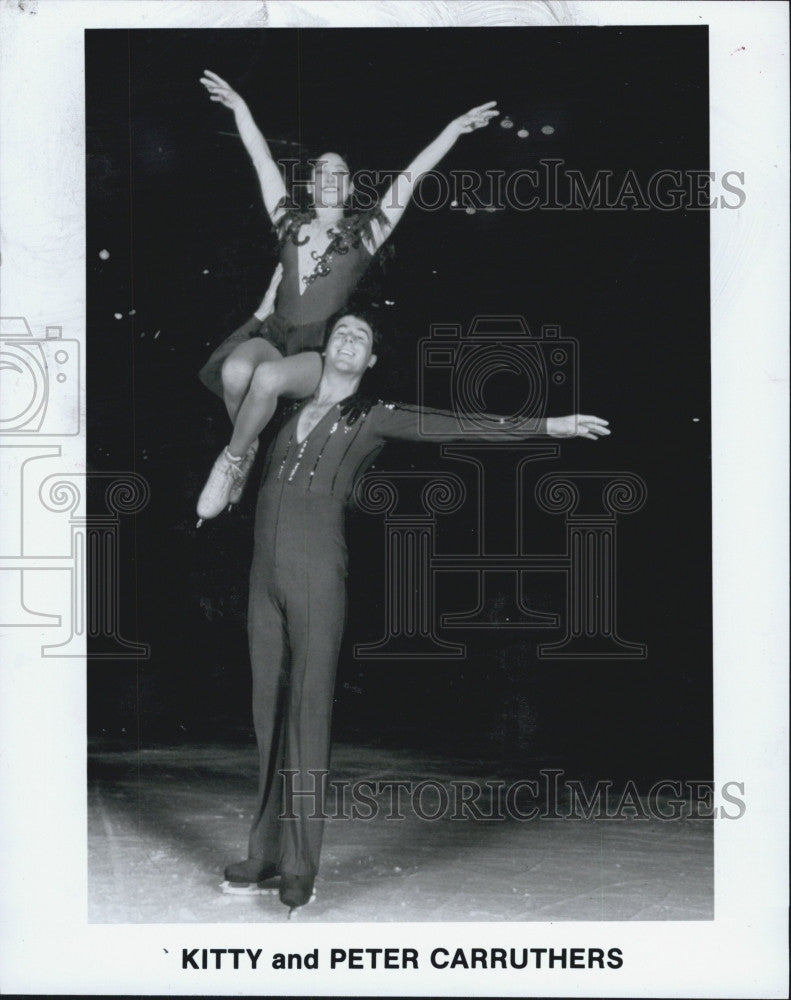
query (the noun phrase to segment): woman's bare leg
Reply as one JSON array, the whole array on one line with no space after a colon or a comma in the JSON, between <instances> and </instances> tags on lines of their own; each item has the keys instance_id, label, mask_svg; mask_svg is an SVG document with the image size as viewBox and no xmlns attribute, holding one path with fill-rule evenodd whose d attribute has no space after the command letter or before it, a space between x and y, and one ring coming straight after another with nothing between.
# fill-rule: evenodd
<instances>
[{"instance_id":1,"label":"woman's bare leg","mask_svg":"<svg viewBox=\"0 0 791 1000\"><path fill-rule=\"evenodd\" d=\"M302 398L311 394L316 388L320 380L322 368L321 358L318 352L310 351L285 358L264 361L258 364L249 383L247 394L237 412L233 436L227 450L234 456L244 456L273 415L279 397Z\"/></svg>"},{"instance_id":2,"label":"woman's bare leg","mask_svg":"<svg viewBox=\"0 0 791 1000\"><path fill-rule=\"evenodd\" d=\"M301 398L313 392L321 379L321 356L316 352L307 352L284 359L272 345L260 338L256 338L247 343L243 343L230 354L223 365L222 374L224 397L229 414L235 422L232 440L216 461L197 502L198 526L206 519L215 517L229 504L238 502L254 460L258 436L273 414L280 396Z\"/></svg>"},{"instance_id":3,"label":"woman's bare leg","mask_svg":"<svg viewBox=\"0 0 791 1000\"><path fill-rule=\"evenodd\" d=\"M249 389L254 372L261 363L281 360L283 356L270 342L260 337L251 337L250 340L236 347L223 363L221 373L224 401L231 421L235 424L237 416Z\"/></svg>"}]
</instances>

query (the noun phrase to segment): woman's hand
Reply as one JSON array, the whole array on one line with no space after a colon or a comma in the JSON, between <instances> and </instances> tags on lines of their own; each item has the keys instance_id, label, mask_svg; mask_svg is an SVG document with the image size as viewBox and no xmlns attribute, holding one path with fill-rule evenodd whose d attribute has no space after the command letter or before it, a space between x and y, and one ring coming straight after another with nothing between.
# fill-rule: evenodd
<instances>
[{"instance_id":1,"label":"woman's hand","mask_svg":"<svg viewBox=\"0 0 791 1000\"><path fill-rule=\"evenodd\" d=\"M204 75L200 80L210 95L210 100L220 103L234 111L245 105L243 98L224 80L216 74L208 70L204 70Z\"/></svg>"},{"instance_id":2,"label":"woman's hand","mask_svg":"<svg viewBox=\"0 0 791 1000\"><path fill-rule=\"evenodd\" d=\"M286 193L283 177L273 159L266 140L256 124L244 99L223 79L211 71L206 70L200 81L209 93L212 101L221 103L232 110L241 139L255 167L259 180L266 209L275 224L282 211L280 204Z\"/></svg>"},{"instance_id":3,"label":"woman's hand","mask_svg":"<svg viewBox=\"0 0 791 1000\"><path fill-rule=\"evenodd\" d=\"M547 418L547 435L554 437L582 437L595 440L602 436L607 436L611 433L608 427L608 421L591 415L574 414L568 416Z\"/></svg>"},{"instance_id":4,"label":"woman's hand","mask_svg":"<svg viewBox=\"0 0 791 1000\"><path fill-rule=\"evenodd\" d=\"M425 174L435 168L440 161L451 149L460 135L485 127L499 112L495 106L497 101L490 101L469 111L449 124L412 162L407 169L397 176L379 204L382 212L388 224L385 231L375 239L375 248L379 247L399 221L414 192L416 185Z\"/></svg>"},{"instance_id":5,"label":"woman's hand","mask_svg":"<svg viewBox=\"0 0 791 1000\"><path fill-rule=\"evenodd\" d=\"M451 122L447 128L456 136L476 130L487 126L492 119L501 113L496 109L496 101L491 101L473 108L465 114Z\"/></svg>"}]
</instances>

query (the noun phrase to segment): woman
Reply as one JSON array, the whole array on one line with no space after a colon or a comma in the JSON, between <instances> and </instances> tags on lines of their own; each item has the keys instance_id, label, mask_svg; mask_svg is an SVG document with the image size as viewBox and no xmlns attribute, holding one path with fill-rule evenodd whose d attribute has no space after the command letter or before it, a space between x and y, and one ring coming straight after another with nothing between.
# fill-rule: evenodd
<instances>
[{"instance_id":1,"label":"woman","mask_svg":"<svg viewBox=\"0 0 791 1000\"><path fill-rule=\"evenodd\" d=\"M325 153L316 161L308 188L313 208L303 212L288 203L285 185L280 171L244 100L220 77L207 69L201 80L213 100L233 110L239 133L257 171L264 203L280 239L280 263L271 287L257 314L222 343L199 373L203 383L223 398L234 426L231 441L218 457L198 502L199 521L217 516L229 502L237 503L254 460L259 434L273 416L279 397L305 398L316 389L322 370L320 354L327 320L341 309L373 258L400 219L420 178L437 165L461 134L486 126L497 113L494 101L478 106L451 122L395 180L378 206L368 213L348 213L346 205L354 190L349 167L338 153ZM274 311L266 315L275 292Z\"/></svg>"}]
</instances>

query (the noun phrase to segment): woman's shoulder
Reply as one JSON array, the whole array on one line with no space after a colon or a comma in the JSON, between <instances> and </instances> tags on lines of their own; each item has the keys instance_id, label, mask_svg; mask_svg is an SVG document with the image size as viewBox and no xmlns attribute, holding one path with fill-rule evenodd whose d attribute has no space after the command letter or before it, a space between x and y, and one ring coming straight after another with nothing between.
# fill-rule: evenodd
<instances>
[{"instance_id":1,"label":"woman's shoulder","mask_svg":"<svg viewBox=\"0 0 791 1000\"><path fill-rule=\"evenodd\" d=\"M344 218L343 229L352 245L357 249L363 248L370 256L375 254L389 234L390 225L378 204L369 209L352 211Z\"/></svg>"},{"instance_id":2,"label":"woman's shoulder","mask_svg":"<svg viewBox=\"0 0 791 1000\"><path fill-rule=\"evenodd\" d=\"M306 242L307 237L300 240L299 236L303 226L309 224L314 215L311 211L300 207L286 196L280 200L273 216L276 232L281 249L288 241L298 245Z\"/></svg>"}]
</instances>

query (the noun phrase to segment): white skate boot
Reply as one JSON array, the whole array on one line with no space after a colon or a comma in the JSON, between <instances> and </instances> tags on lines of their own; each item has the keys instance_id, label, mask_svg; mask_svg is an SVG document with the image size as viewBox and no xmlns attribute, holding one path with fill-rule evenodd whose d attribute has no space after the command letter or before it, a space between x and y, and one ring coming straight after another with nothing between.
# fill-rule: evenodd
<instances>
[{"instance_id":1,"label":"white skate boot","mask_svg":"<svg viewBox=\"0 0 791 1000\"><path fill-rule=\"evenodd\" d=\"M250 447L245 455L242 459L239 467L241 476L238 479L234 479L229 495L229 504L232 506L237 504L241 498L255 460L258 449L258 439Z\"/></svg>"},{"instance_id":2,"label":"white skate boot","mask_svg":"<svg viewBox=\"0 0 791 1000\"><path fill-rule=\"evenodd\" d=\"M198 520L197 527L200 527L204 520L213 518L223 511L228 504L231 491L235 483L239 481L242 475L241 466L244 457L235 457L231 455L226 446L215 462L211 472L198 500L197 507Z\"/></svg>"}]
</instances>

